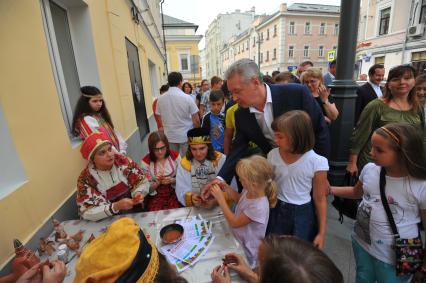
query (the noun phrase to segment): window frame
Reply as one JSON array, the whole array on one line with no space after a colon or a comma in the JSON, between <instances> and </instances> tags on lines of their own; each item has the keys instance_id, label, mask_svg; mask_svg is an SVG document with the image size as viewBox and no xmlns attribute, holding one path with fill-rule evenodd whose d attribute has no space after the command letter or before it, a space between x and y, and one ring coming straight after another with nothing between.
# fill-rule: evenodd
<instances>
[{"instance_id":1,"label":"window frame","mask_svg":"<svg viewBox=\"0 0 426 283\"><path fill-rule=\"evenodd\" d=\"M304 35L311 35L311 29L312 31L311 27L311 23L309 22L305 22L304 29Z\"/></svg>"},{"instance_id":2,"label":"window frame","mask_svg":"<svg viewBox=\"0 0 426 283\"><path fill-rule=\"evenodd\" d=\"M338 36L340 27L339 23L335 23L334 26L333 34L334 36Z\"/></svg>"},{"instance_id":3,"label":"window frame","mask_svg":"<svg viewBox=\"0 0 426 283\"><path fill-rule=\"evenodd\" d=\"M324 22L320 23L319 35L325 35L326 24L327 23Z\"/></svg>"},{"instance_id":4,"label":"window frame","mask_svg":"<svg viewBox=\"0 0 426 283\"><path fill-rule=\"evenodd\" d=\"M288 30L289 35L295 35L296 33L296 29L295 27L296 25L294 21L291 21L289 24L289 32Z\"/></svg>"},{"instance_id":5,"label":"window frame","mask_svg":"<svg viewBox=\"0 0 426 283\"><path fill-rule=\"evenodd\" d=\"M389 34L390 23L391 11L391 7L386 7L379 10L379 26L378 35L380 36Z\"/></svg>"},{"instance_id":6,"label":"window frame","mask_svg":"<svg viewBox=\"0 0 426 283\"><path fill-rule=\"evenodd\" d=\"M294 54L295 46L293 45L289 45L288 48L288 56L289 60L291 58L293 59L294 58Z\"/></svg>"},{"instance_id":7,"label":"window frame","mask_svg":"<svg viewBox=\"0 0 426 283\"><path fill-rule=\"evenodd\" d=\"M303 50L303 58L309 58L309 45L304 45ZM306 51L306 56L305 54Z\"/></svg>"}]
</instances>

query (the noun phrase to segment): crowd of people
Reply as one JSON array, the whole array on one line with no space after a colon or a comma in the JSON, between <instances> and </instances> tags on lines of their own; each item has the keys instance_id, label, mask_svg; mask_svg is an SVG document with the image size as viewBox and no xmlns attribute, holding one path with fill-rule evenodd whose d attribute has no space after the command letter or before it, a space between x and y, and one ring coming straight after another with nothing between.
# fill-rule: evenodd
<instances>
[{"instance_id":1,"label":"crowd of people","mask_svg":"<svg viewBox=\"0 0 426 283\"><path fill-rule=\"evenodd\" d=\"M339 116L339 110L331 95L329 86L336 77L336 61L331 62L325 75L309 61L301 63L296 73L274 72L271 77L262 75L256 63L249 59L241 59L231 65L225 74L226 81L215 75L210 82L203 80L199 87L194 87L177 72L168 74L168 84L161 87L159 97L152 103L158 130L150 133L148 140L149 151L139 164L126 156L127 145L113 123L100 90L92 86L82 87L73 122L75 133L83 139L81 154L88 162L77 181L77 205L82 219L95 221L119 214L193 206L208 210L219 205L234 235L244 249L246 262L241 255L231 254L224 255L224 264L215 268L211 275L213 282L231 282L229 271L233 270L249 282L343 282L342 274L335 265L322 251L326 234L327 195L361 199L352 237L356 266L356 282L426 282L426 265L409 273L398 274L395 265L394 236L382 198L387 197L400 238L415 239L420 233L418 226L426 217L426 170L425 141L426 75L416 76L415 70L409 65L396 66L389 71L384 89L381 85L385 72L383 65L373 65L369 72L369 81L357 89L356 120L351 139L348 173L360 175L355 187L331 187L327 178L329 168L328 159L331 147L330 126ZM114 270L117 282L135 276L152 280L142 282L186 282L172 270L163 267L165 260L132 220L128 219L109 227L102 239L121 239L110 245L120 245L131 254L133 248L125 241L145 242L146 250L151 259L142 270L129 274L129 270ZM83 253L77 267L77 277L86 279L101 273L89 256L98 253L100 257L109 247L97 239ZM129 227L132 232L124 233L123 226Z\"/></svg>"}]
</instances>

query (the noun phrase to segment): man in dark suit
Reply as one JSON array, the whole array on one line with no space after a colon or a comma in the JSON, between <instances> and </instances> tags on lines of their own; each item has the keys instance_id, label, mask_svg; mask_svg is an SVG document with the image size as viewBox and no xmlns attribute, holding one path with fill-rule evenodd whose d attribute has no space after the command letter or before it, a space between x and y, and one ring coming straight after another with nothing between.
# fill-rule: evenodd
<instances>
[{"instance_id":1,"label":"man in dark suit","mask_svg":"<svg viewBox=\"0 0 426 283\"><path fill-rule=\"evenodd\" d=\"M314 126L316 141L315 150L318 154L328 157L330 149L330 142L329 131L327 127L321 110L305 85L294 84L276 85L267 85L262 82L258 66L251 59L241 59L230 66L225 75L227 79L228 87L233 95L233 99L238 103L240 107L235 113L235 119L236 135L231 147L231 151L217 176L229 184L235 173L235 165L247 150L249 141L255 142L265 155L275 146L274 141L274 133L271 128L271 124L274 119L287 111L296 110L303 110L307 112L311 118Z\"/></svg>"},{"instance_id":2,"label":"man in dark suit","mask_svg":"<svg viewBox=\"0 0 426 283\"><path fill-rule=\"evenodd\" d=\"M383 65L379 64L374 64L369 70L368 74L369 76L369 81L357 89L357 95L355 111L355 124L356 124L363 110L368 103L373 100L377 98L382 96L382 88L380 84L384 77L385 70Z\"/></svg>"}]
</instances>

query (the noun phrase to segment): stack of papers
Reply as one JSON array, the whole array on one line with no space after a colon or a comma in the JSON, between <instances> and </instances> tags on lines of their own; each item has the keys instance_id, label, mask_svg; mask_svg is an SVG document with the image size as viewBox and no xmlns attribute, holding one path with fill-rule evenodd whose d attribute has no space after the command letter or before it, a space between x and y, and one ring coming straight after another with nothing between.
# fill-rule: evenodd
<instances>
[{"instance_id":1,"label":"stack of papers","mask_svg":"<svg viewBox=\"0 0 426 283\"><path fill-rule=\"evenodd\" d=\"M206 221L202 219L198 219L194 216L193 218L186 220L176 222L184 227L184 234L182 240L176 243L163 246L160 248L161 252L165 255L168 261L176 266L178 272L181 272L197 262L207 251L214 239L211 229L212 224L210 221Z\"/></svg>"}]
</instances>

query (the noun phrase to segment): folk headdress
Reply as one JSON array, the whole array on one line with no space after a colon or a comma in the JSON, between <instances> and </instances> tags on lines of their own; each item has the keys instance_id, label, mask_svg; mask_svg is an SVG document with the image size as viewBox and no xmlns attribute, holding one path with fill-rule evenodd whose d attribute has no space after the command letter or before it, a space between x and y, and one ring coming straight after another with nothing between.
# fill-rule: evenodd
<instances>
[{"instance_id":1,"label":"folk headdress","mask_svg":"<svg viewBox=\"0 0 426 283\"><path fill-rule=\"evenodd\" d=\"M196 128L192 129L187 132L188 142L189 145L206 144L211 143L209 132L209 130L202 128Z\"/></svg>"},{"instance_id":2,"label":"folk headdress","mask_svg":"<svg viewBox=\"0 0 426 283\"><path fill-rule=\"evenodd\" d=\"M158 252L154 244L146 238L143 232L133 219L125 217L113 222L103 234L93 240L83 251L76 265L76 276L74 282L115 282L122 283L127 282L148 283L152 283L157 275L159 267L159 259Z\"/></svg>"},{"instance_id":3,"label":"folk headdress","mask_svg":"<svg viewBox=\"0 0 426 283\"><path fill-rule=\"evenodd\" d=\"M96 132L97 133L93 133L85 139L81 147L80 151L84 159L88 159L86 160L93 159L94 154L99 147L107 143L112 144L112 142L108 136L104 133L100 133Z\"/></svg>"}]
</instances>

